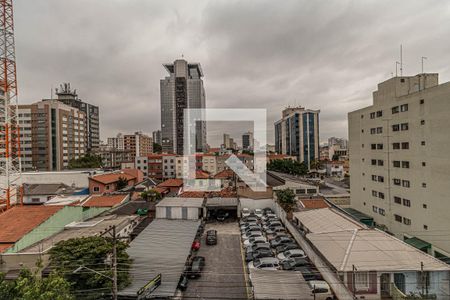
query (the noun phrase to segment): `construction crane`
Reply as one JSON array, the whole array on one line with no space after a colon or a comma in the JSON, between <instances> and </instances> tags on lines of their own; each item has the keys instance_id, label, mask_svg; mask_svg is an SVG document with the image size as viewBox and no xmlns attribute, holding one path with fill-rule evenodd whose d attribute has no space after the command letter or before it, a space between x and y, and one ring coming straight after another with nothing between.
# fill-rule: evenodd
<instances>
[{"instance_id":1,"label":"construction crane","mask_svg":"<svg viewBox=\"0 0 450 300\"><path fill-rule=\"evenodd\" d=\"M21 202L21 165L20 142L20 131L18 119L18 113L17 83L15 53L13 10L13 0L0 0L1 7L0 16L0 203L7 209Z\"/></svg>"}]
</instances>

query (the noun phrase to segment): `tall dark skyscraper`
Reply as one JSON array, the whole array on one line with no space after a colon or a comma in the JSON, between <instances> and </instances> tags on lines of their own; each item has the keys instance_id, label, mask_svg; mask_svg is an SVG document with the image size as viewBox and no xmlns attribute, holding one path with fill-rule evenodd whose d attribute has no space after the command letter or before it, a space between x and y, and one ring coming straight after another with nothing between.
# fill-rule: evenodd
<instances>
[{"instance_id":1,"label":"tall dark skyscraper","mask_svg":"<svg viewBox=\"0 0 450 300\"><path fill-rule=\"evenodd\" d=\"M163 64L169 75L160 81L161 109L161 128L162 146L163 152L181 154L183 154L184 146L184 128L183 124L184 118L184 109L191 108L198 109L205 108L205 92L202 79L203 75L200 63L189 63L183 59L179 59L170 64ZM196 126L196 152L203 152L206 148L206 126L205 122L198 122Z\"/></svg>"},{"instance_id":2,"label":"tall dark skyscraper","mask_svg":"<svg viewBox=\"0 0 450 300\"><path fill-rule=\"evenodd\" d=\"M98 149L100 142L99 117L99 110L98 106L86 103L79 99L76 90L71 91L70 83L61 84L60 89L56 89L57 100L63 103L72 107L76 108L85 113L86 129L86 134L87 140L86 145L87 153Z\"/></svg>"}]
</instances>

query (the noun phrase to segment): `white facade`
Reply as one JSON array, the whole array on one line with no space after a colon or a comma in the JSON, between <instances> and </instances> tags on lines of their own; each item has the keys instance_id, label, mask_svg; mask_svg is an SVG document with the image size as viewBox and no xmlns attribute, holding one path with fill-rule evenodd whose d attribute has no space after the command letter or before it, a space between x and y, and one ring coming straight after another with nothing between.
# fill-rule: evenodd
<instances>
[{"instance_id":1,"label":"white facade","mask_svg":"<svg viewBox=\"0 0 450 300\"><path fill-rule=\"evenodd\" d=\"M375 222L381 227L393 233L400 239L415 237L432 244L432 249L428 249L428 253L450 255L450 239L443 236L450 229L450 204L448 200L450 193L450 158L448 151L450 144L450 83L438 84L438 74L421 74L410 77L395 77L379 84L378 90L373 93L373 105L348 114L349 128L349 143L351 186L351 199L352 207L373 217Z\"/></svg>"},{"instance_id":2,"label":"white facade","mask_svg":"<svg viewBox=\"0 0 450 300\"><path fill-rule=\"evenodd\" d=\"M194 220L198 220L202 218L204 214L203 204L204 200L203 198L188 198L166 197L156 205L156 219L175 219Z\"/></svg>"},{"instance_id":3,"label":"white facade","mask_svg":"<svg viewBox=\"0 0 450 300\"><path fill-rule=\"evenodd\" d=\"M135 168L142 171L144 176L144 177L148 177L148 157L144 156L137 156L135 159Z\"/></svg>"},{"instance_id":4,"label":"white facade","mask_svg":"<svg viewBox=\"0 0 450 300\"><path fill-rule=\"evenodd\" d=\"M203 165L202 169L212 175L215 175L217 172L217 165L216 156L214 155L203 155L202 158L202 165Z\"/></svg>"},{"instance_id":5,"label":"white facade","mask_svg":"<svg viewBox=\"0 0 450 300\"><path fill-rule=\"evenodd\" d=\"M175 155L164 155L162 158L163 178L168 179L172 178L176 178L176 165L177 156Z\"/></svg>"}]
</instances>

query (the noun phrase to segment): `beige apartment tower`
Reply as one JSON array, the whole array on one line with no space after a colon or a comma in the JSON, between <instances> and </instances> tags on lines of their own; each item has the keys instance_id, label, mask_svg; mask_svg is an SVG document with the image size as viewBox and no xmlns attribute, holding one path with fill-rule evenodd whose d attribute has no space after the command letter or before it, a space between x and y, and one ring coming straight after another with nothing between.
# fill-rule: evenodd
<instances>
[{"instance_id":1,"label":"beige apartment tower","mask_svg":"<svg viewBox=\"0 0 450 300\"><path fill-rule=\"evenodd\" d=\"M438 74L421 74L414 76L394 77L378 85L378 90L373 93L373 105L348 113L351 187L351 201L352 207L373 217L378 227L394 234L399 238L416 247L445 260L450 254L450 158L448 150L450 146L450 82L438 84Z\"/></svg>"}]
</instances>

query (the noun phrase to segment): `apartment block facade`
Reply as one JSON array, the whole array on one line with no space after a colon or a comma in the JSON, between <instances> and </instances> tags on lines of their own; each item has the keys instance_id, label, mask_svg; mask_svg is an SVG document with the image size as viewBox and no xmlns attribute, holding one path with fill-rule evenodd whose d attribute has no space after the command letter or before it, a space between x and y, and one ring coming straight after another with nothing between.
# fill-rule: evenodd
<instances>
[{"instance_id":1,"label":"apartment block facade","mask_svg":"<svg viewBox=\"0 0 450 300\"><path fill-rule=\"evenodd\" d=\"M139 156L146 156L152 153L153 151L153 138L141 132L135 132L134 134L130 134L126 135L123 136L124 142L124 150L130 150L133 154L134 152L134 157Z\"/></svg>"},{"instance_id":2,"label":"apartment block facade","mask_svg":"<svg viewBox=\"0 0 450 300\"><path fill-rule=\"evenodd\" d=\"M86 143L86 147L87 152L95 151L99 148L100 144L100 135L99 112L99 107L92 104L87 103L78 98L76 90L71 90L70 83L65 83L60 86L60 88L56 90L57 100L69 106L76 108L81 111L85 113L85 119Z\"/></svg>"},{"instance_id":3,"label":"apartment block facade","mask_svg":"<svg viewBox=\"0 0 450 300\"><path fill-rule=\"evenodd\" d=\"M297 157L298 161L304 162L309 166L312 161L319 159L319 110L311 110L300 107L288 107L282 111L282 119L274 123L275 129L275 149L278 154L283 154Z\"/></svg>"},{"instance_id":4,"label":"apartment block facade","mask_svg":"<svg viewBox=\"0 0 450 300\"><path fill-rule=\"evenodd\" d=\"M86 117L84 112L55 100L43 100L37 103L26 105L19 105L18 110L18 119L21 132L21 145L22 167L24 171L36 170L57 171L67 168L70 160L84 156L87 150L86 135Z\"/></svg>"},{"instance_id":5,"label":"apartment block facade","mask_svg":"<svg viewBox=\"0 0 450 300\"><path fill-rule=\"evenodd\" d=\"M200 63L189 63L183 59L178 59L173 63L163 64L169 75L160 81L161 113L161 139L163 152L178 154L180 155L184 153L184 109L198 109L205 108L205 92L202 79L203 73ZM196 122L196 132L195 151L202 152L206 150L206 122Z\"/></svg>"},{"instance_id":6,"label":"apartment block facade","mask_svg":"<svg viewBox=\"0 0 450 300\"><path fill-rule=\"evenodd\" d=\"M419 74L415 76L394 77L378 85L378 90L373 93L373 105L348 113L351 186L351 201L352 207L373 217L377 226L408 242L413 240L422 250L439 257L445 256L450 257L450 239L446 238L450 225L450 204L448 200L450 193L450 158L448 151L450 144L450 82L438 84L438 74Z\"/></svg>"}]
</instances>

